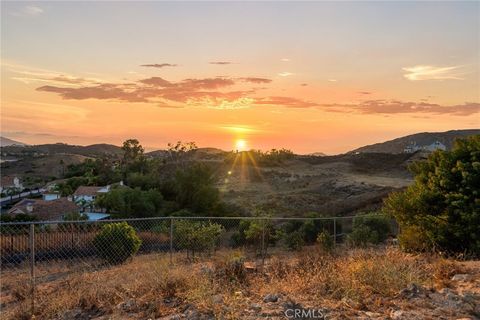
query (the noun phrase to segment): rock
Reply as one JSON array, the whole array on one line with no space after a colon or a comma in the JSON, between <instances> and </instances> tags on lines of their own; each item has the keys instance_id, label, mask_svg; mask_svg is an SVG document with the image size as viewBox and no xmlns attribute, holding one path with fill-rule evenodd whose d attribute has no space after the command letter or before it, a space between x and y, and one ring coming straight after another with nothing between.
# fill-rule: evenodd
<instances>
[{"instance_id":1,"label":"rock","mask_svg":"<svg viewBox=\"0 0 480 320\"><path fill-rule=\"evenodd\" d=\"M471 278L472 277L468 274L456 274L450 279L453 281L469 281Z\"/></svg>"},{"instance_id":2,"label":"rock","mask_svg":"<svg viewBox=\"0 0 480 320\"><path fill-rule=\"evenodd\" d=\"M302 305L293 301L289 300L283 304L284 310L293 309L302 309L303 307Z\"/></svg>"},{"instance_id":3,"label":"rock","mask_svg":"<svg viewBox=\"0 0 480 320\"><path fill-rule=\"evenodd\" d=\"M399 292L397 296L404 298L410 299L413 298L426 295L426 289L414 283L411 283L407 288L403 289Z\"/></svg>"},{"instance_id":4,"label":"rock","mask_svg":"<svg viewBox=\"0 0 480 320\"><path fill-rule=\"evenodd\" d=\"M390 315L391 318L394 319L401 319L404 315L404 311L400 310L395 310L397 311L392 311Z\"/></svg>"},{"instance_id":5,"label":"rock","mask_svg":"<svg viewBox=\"0 0 480 320\"><path fill-rule=\"evenodd\" d=\"M354 301L354 300L346 298L342 298L342 300L340 301L344 302L342 303L349 307L357 310L361 310L364 307L362 303Z\"/></svg>"},{"instance_id":6,"label":"rock","mask_svg":"<svg viewBox=\"0 0 480 320\"><path fill-rule=\"evenodd\" d=\"M253 272L257 271L257 268L254 262L244 262L244 269L248 272Z\"/></svg>"},{"instance_id":7,"label":"rock","mask_svg":"<svg viewBox=\"0 0 480 320\"><path fill-rule=\"evenodd\" d=\"M129 312L133 311L136 307L137 306L135 301L136 300L130 299L126 301L117 305L117 308L125 312Z\"/></svg>"},{"instance_id":8,"label":"rock","mask_svg":"<svg viewBox=\"0 0 480 320\"><path fill-rule=\"evenodd\" d=\"M278 294L268 294L264 297L263 301L267 303L272 302L270 303L274 303L278 301L280 297Z\"/></svg>"},{"instance_id":9,"label":"rock","mask_svg":"<svg viewBox=\"0 0 480 320\"><path fill-rule=\"evenodd\" d=\"M370 318L377 318L383 316L380 313L367 311L366 313L365 311L365 315L369 317Z\"/></svg>"},{"instance_id":10,"label":"rock","mask_svg":"<svg viewBox=\"0 0 480 320\"><path fill-rule=\"evenodd\" d=\"M394 320L406 320L417 319L421 319L423 315L416 313L418 312L411 311L395 310L397 311L392 311L390 314L391 319Z\"/></svg>"},{"instance_id":11,"label":"rock","mask_svg":"<svg viewBox=\"0 0 480 320\"><path fill-rule=\"evenodd\" d=\"M250 309L258 312L259 311L262 309L261 305L256 303L252 303L250 306Z\"/></svg>"},{"instance_id":12,"label":"rock","mask_svg":"<svg viewBox=\"0 0 480 320\"><path fill-rule=\"evenodd\" d=\"M467 302L468 303L476 304L480 305L480 296L476 294L469 292L464 292L462 296L463 301Z\"/></svg>"}]
</instances>

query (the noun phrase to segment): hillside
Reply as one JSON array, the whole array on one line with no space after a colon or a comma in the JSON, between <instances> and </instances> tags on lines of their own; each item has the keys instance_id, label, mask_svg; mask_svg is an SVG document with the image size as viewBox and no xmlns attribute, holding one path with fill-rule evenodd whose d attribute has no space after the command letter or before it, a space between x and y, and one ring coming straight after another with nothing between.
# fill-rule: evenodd
<instances>
[{"instance_id":1,"label":"hillside","mask_svg":"<svg viewBox=\"0 0 480 320\"><path fill-rule=\"evenodd\" d=\"M26 144L21 142L17 141L4 137L0 136L0 147L13 146L26 146Z\"/></svg>"},{"instance_id":2,"label":"hillside","mask_svg":"<svg viewBox=\"0 0 480 320\"><path fill-rule=\"evenodd\" d=\"M454 142L457 138L461 138L473 135L477 135L480 134L480 129L473 129L469 130L454 130L443 132L427 132L414 134L384 142L365 146L351 151L351 153L359 152L362 153L403 153L405 148L410 144L415 143L419 146L426 146L438 141L445 145L449 151L452 147Z\"/></svg>"},{"instance_id":3,"label":"hillside","mask_svg":"<svg viewBox=\"0 0 480 320\"><path fill-rule=\"evenodd\" d=\"M59 154L74 154L88 157L111 156L118 156L122 154L121 148L117 146L109 144L97 144L85 146L74 145L70 145L62 143L58 143L54 144L48 144L28 146L10 146L2 147L2 153L19 156L23 155L34 154L52 155Z\"/></svg>"}]
</instances>

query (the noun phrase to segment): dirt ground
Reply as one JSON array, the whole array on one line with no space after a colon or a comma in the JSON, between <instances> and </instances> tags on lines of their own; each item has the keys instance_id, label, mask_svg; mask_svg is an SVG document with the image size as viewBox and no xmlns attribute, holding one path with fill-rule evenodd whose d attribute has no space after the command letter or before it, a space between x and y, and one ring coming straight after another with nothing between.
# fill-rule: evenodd
<instances>
[{"instance_id":1,"label":"dirt ground","mask_svg":"<svg viewBox=\"0 0 480 320\"><path fill-rule=\"evenodd\" d=\"M478 319L480 315L480 261L456 261L425 254L419 255L406 254L393 247L342 250L333 255L317 252L313 247L297 253L284 252L269 257L265 263L251 256L245 260L236 260L243 253L230 251L218 252L216 256L194 262L187 261L181 256L174 256L174 265L170 265L167 257L152 255L140 256L125 264L109 268L52 277L37 285L35 306L37 319L161 319L165 320L184 319L419 319ZM24 283L26 275L3 274L2 295L2 308L1 319L30 319L29 286ZM309 312L309 316L294 317L296 311ZM52 265L59 275L61 270L59 266Z\"/></svg>"},{"instance_id":2,"label":"dirt ground","mask_svg":"<svg viewBox=\"0 0 480 320\"><path fill-rule=\"evenodd\" d=\"M367 170L361 165L355 162L355 157L346 159L333 159L328 162L314 163L298 160L289 161L282 166L266 168L257 168L250 164L221 168L226 173L219 185L225 199L242 207L252 209L259 206L267 209L278 215L302 216L310 212L315 212L326 216L341 215L352 215L358 213L377 209L381 206L382 200L392 191L402 189L412 183L412 178L406 168L406 161L393 163L391 167L381 168L372 167Z\"/></svg>"}]
</instances>

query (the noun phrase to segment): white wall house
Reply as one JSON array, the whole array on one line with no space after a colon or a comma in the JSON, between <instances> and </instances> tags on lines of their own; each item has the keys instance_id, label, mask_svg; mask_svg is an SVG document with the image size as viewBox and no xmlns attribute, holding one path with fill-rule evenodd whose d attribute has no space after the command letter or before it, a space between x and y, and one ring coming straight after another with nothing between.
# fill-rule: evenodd
<instances>
[{"instance_id":1,"label":"white wall house","mask_svg":"<svg viewBox=\"0 0 480 320\"><path fill-rule=\"evenodd\" d=\"M110 192L112 186L116 186L123 187L123 181L119 181L121 182L112 185L102 186L82 186L78 187L76 191L73 194L73 198L74 202L81 206L85 210L94 210L94 204L97 197L103 194Z\"/></svg>"},{"instance_id":2,"label":"white wall house","mask_svg":"<svg viewBox=\"0 0 480 320\"><path fill-rule=\"evenodd\" d=\"M438 150L444 150L444 152L447 148L444 144L438 141L436 141L429 145L417 145L416 141L410 142L404 149L404 153L413 153L417 151L422 151L420 150L431 152Z\"/></svg>"},{"instance_id":3,"label":"white wall house","mask_svg":"<svg viewBox=\"0 0 480 320\"><path fill-rule=\"evenodd\" d=\"M432 151L432 152L436 150L443 150L445 151L447 149L445 145L438 141L435 141L435 142L427 146L423 146L425 147L423 149L427 151Z\"/></svg>"}]
</instances>

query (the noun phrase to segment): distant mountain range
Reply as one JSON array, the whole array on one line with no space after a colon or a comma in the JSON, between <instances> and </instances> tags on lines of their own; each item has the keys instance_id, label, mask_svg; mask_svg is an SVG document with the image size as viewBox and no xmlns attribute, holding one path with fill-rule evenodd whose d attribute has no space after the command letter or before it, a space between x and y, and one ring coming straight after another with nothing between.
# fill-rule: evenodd
<instances>
[{"instance_id":1,"label":"distant mountain range","mask_svg":"<svg viewBox=\"0 0 480 320\"><path fill-rule=\"evenodd\" d=\"M21 142L17 141L4 137L1 137L0 135L0 145L1 147L10 146L26 146L26 144Z\"/></svg>"},{"instance_id":2,"label":"distant mountain range","mask_svg":"<svg viewBox=\"0 0 480 320\"><path fill-rule=\"evenodd\" d=\"M418 146L429 146L437 141L443 144L449 150L453 147L454 141L458 138L464 138L468 136L476 135L480 135L480 129L472 129L470 130L454 130L443 132L427 132L414 134L384 142L365 146L351 151L352 154L357 152L364 153L391 153L395 154L399 153L403 153L405 148L410 145L415 144Z\"/></svg>"},{"instance_id":3,"label":"distant mountain range","mask_svg":"<svg viewBox=\"0 0 480 320\"><path fill-rule=\"evenodd\" d=\"M17 155L38 153L39 154L74 154L89 157L112 156L121 156L123 153L121 147L109 144L97 144L85 146L74 145L70 145L62 143L35 145L31 146L5 137L1 137L1 148L4 153ZM354 150L348 153L391 153L395 154L399 153L403 153L405 148L414 143L418 146L427 146L437 141L445 145L447 149L451 149L455 139L473 135L480 135L480 129L473 129L471 130L454 130L445 132L423 133L415 134L376 144L365 146ZM226 152L220 149L214 148L200 148L195 152L196 158L215 158L223 156ZM152 157L164 157L168 154L166 150L157 150L155 151L147 152L146 155ZM316 152L308 155L319 157L326 155L320 152Z\"/></svg>"}]
</instances>

